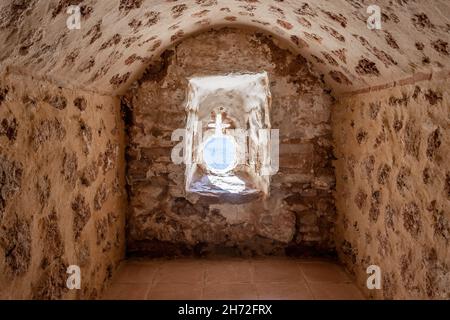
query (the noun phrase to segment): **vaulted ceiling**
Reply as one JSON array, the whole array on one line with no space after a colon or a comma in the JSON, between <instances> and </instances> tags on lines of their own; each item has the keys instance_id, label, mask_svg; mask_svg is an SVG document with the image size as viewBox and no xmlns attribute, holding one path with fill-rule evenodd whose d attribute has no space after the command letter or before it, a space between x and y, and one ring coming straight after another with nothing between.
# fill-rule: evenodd
<instances>
[{"instance_id":1,"label":"vaulted ceiling","mask_svg":"<svg viewBox=\"0 0 450 320\"><path fill-rule=\"evenodd\" d=\"M352 0L118 0L3 0L0 5L0 40L2 44L0 55L0 72L7 70L48 79L62 86L82 89L108 94L121 94L165 48L196 32L225 25L248 26L261 29L289 42L292 48L309 60L316 70L323 75L327 84L336 94L384 84L422 73L448 72L450 64L450 49L448 44L450 37L450 2L446 0L380 0L376 1ZM72 4L80 4L82 16L80 30L70 30L65 26L68 15L65 8ZM366 24L369 15L366 8L375 1L382 13L382 30L370 30Z\"/></svg>"}]
</instances>

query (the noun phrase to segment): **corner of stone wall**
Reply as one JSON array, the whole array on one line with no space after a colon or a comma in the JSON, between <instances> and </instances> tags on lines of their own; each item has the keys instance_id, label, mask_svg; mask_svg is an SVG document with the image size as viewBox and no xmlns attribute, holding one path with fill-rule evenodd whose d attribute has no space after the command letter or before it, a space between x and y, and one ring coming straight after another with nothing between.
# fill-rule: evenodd
<instances>
[{"instance_id":1,"label":"corner of stone wall","mask_svg":"<svg viewBox=\"0 0 450 320\"><path fill-rule=\"evenodd\" d=\"M0 297L8 299L59 299L98 298L125 253L125 210L126 196L124 188L124 129L117 98L76 90L63 89L49 83L23 76L10 74L1 76L0 85ZM68 290L66 286L68 265L78 265L81 270L81 290Z\"/></svg>"},{"instance_id":2,"label":"corner of stone wall","mask_svg":"<svg viewBox=\"0 0 450 320\"><path fill-rule=\"evenodd\" d=\"M450 237L450 139L449 79L420 82L352 95L340 99L333 109L332 120L334 140L337 188L335 197L338 215L336 227L336 244L340 259L354 276L361 289L372 299L448 299L450 295L450 259L448 252ZM366 270L371 264L381 267L382 286L381 290L369 290L366 286L367 275Z\"/></svg>"}]
</instances>

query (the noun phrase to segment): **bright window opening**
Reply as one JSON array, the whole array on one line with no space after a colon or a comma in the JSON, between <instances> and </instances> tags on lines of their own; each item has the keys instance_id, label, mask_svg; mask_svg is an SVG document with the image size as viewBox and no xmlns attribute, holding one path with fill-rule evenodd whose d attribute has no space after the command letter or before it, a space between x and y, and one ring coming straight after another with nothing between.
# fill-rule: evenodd
<instances>
[{"instance_id":1,"label":"bright window opening","mask_svg":"<svg viewBox=\"0 0 450 320\"><path fill-rule=\"evenodd\" d=\"M214 76L196 77L189 79L189 90L186 108L188 114L186 126L187 132L185 139L186 143L185 161L186 165L186 191L200 195L228 200L230 194L233 201L238 197L239 201L264 194L268 194L270 177L262 172L261 168L268 163L269 147L266 137L260 131L270 129L269 109L271 100L267 73L232 74L220 76Z\"/></svg>"},{"instance_id":2,"label":"bright window opening","mask_svg":"<svg viewBox=\"0 0 450 320\"><path fill-rule=\"evenodd\" d=\"M220 135L222 136L213 136L207 140L204 146L203 151L203 155L204 161L208 169L213 172L218 173L224 173L228 172L233 169L236 165L236 148L234 139L229 136Z\"/></svg>"}]
</instances>

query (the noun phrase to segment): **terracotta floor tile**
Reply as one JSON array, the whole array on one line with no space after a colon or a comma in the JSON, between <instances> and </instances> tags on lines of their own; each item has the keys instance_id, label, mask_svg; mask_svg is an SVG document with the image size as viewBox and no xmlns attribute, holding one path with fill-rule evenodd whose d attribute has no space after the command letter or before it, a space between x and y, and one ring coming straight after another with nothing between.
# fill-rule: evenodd
<instances>
[{"instance_id":1,"label":"terracotta floor tile","mask_svg":"<svg viewBox=\"0 0 450 320\"><path fill-rule=\"evenodd\" d=\"M197 300L202 299L203 283L196 284L192 284L176 283L172 284L162 283L157 283L150 287L147 297L148 300Z\"/></svg>"},{"instance_id":2,"label":"terracotta floor tile","mask_svg":"<svg viewBox=\"0 0 450 320\"><path fill-rule=\"evenodd\" d=\"M125 261L128 264L143 265L158 266L165 262L167 260L159 259L152 259L138 258L140 259L135 258L131 258Z\"/></svg>"},{"instance_id":3,"label":"terracotta floor tile","mask_svg":"<svg viewBox=\"0 0 450 320\"><path fill-rule=\"evenodd\" d=\"M296 282L294 283L256 283L256 289L258 294L258 298L264 300L309 300L313 299L313 296L305 282Z\"/></svg>"},{"instance_id":4,"label":"terracotta floor tile","mask_svg":"<svg viewBox=\"0 0 450 320\"><path fill-rule=\"evenodd\" d=\"M350 283L342 283L320 282L313 282L308 284L315 299L326 300L360 300L365 299L361 293L355 285Z\"/></svg>"},{"instance_id":5,"label":"terracotta floor tile","mask_svg":"<svg viewBox=\"0 0 450 320\"><path fill-rule=\"evenodd\" d=\"M104 300L145 300L146 298L149 287L149 284L129 283L113 283L106 291L103 297Z\"/></svg>"},{"instance_id":6,"label":"terracotta floor tile","mask_svg":"<svg viewBox=\"0 0 450 320\"><path fill-rule=\"evenodd\" d=\"M249 261L243 260L239 261L235 260L233 261L213 261L205 265L205 279L206 283L231 283L235 282L240 283L248 283L252 282L252 278L251 265Z\"/></svg>"},{"instance_id":7,"label":"terracotta floor tile","mask_svg":"<svg viewBox=\"0 0 450 320\"><path fill-rule=\"evenodd\" d=\"M113 283L104 294L104 299L209 299L295 299L364 299L363 295L349 279L344 270L338 265L331 262L284 258L259 258L255 259L216 259L212 260L196 259L126 261L114 278Z\"/></svg>"},{"instance_id":8,"label":"terracotta floor tile","mask_svg":"<svg viewBox=\"0 0 450 320\"><path fill-rule=\"evenodd\" d=\"M151 283L158 269L158 264L144 264L128 263L123 265L118 272L117 277L113 280L118 283Z\"/></svg>"},{"instance_id":9,"label":"terracotta floor tile","mask_svg":"<svg viewBox=\"0 0 450 320\"><path fill-rule=\"evenodd\" d=\"M254 285L250 283L210 283L205 285L203 293L203 300L219 300L223 299L228 300L253 300L257 299L257 294L256 289Z\"/></svg>"},{"instance_id":10,"label":"terracotta floor tile","mask_svg":"<svg viewBox=\"0 0 450 320\"><path fill-rule=\"evenodd\" d=\"M310 282L315 281L325 282L342 283L347 283L351 282L349 278L346 274L344 270L338 265L333 263L327 262L308 262L306 263L299 263L301 269L305 277L306 281Z\"/></svg>"},{"instance_id":11,"label":"terracotta floor tile","mask_svg":"<svg viewBox=\"0 0 450 320\"><path fill-rule=\"evenodd\" d=\"M169 262L162 263L157 273L156 272L154 283L189 283L196 284L204 281L205 265L200 261L167 261Z\"/></svg>"},{"instance_id":12,"label":"terracotta floor tile","mask_svg":"<svg viewBox=\"0 0 450 320\"><path fill-rule=\"evenodd\" d=\"M297 262L289 260L270 260L266 261L262 260L252 261L254 280L256 282L283 282L304 281L301 271Z\"/></svg>"}]
</instances>

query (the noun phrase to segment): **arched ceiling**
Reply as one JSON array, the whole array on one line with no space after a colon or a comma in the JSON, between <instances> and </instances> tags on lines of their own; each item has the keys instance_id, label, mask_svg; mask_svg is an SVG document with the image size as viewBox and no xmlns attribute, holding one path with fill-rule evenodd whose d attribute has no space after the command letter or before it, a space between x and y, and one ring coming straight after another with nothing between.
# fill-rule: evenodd
<instances>
[{"instance_id":1,"label":"arched ceiling","mask_svg":"<svg viewBox=\"0 0 450 320\"><path fill-rule=\"evenodd\" d=\"M450 23L450 0L380 0L376 1L352 0L117 0L3 0L0 5L0 40L2 44L0 55L1 71L7 70L49 79L62 86L83 89L108 94L121 94L165 48L194 32L220 25L247 25L262 29L286 40L300 53L309 60L336 94L383 84L408 77L420 72L431 73L448 70L450 59L449 53ZM66 7L71 4L81 5L82 18L80 30L69 30L66 26ZM374 2L380 7L382 14L382 30L369 30L366 25L367 7Z\"/></svg>"}]
</instances>

